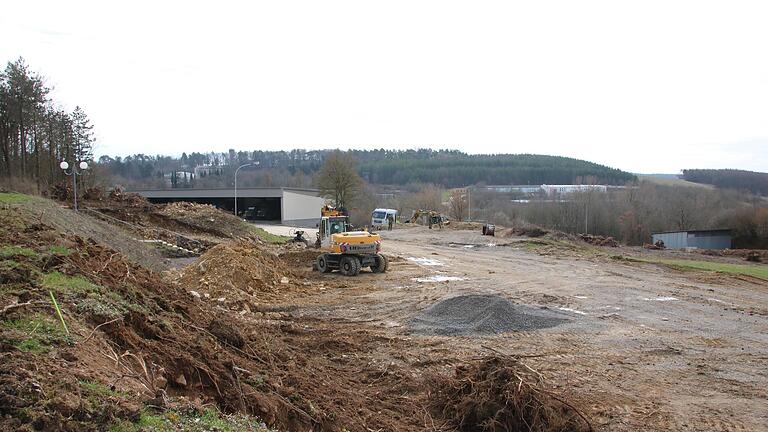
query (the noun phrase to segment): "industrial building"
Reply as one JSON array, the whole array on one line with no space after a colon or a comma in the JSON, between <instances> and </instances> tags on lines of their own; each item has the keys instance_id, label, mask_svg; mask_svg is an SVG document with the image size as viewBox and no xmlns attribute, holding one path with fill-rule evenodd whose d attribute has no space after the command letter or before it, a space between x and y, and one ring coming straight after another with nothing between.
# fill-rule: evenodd
<instances>
[{"instance_id":1,"label":"industrial building","mask_svg":"<svg viewBox=\"0 0 768 432\"><path fill-rule=\"evenodd\" d=\"M687 248L710 249L730 249L732 244L731 230L724 229L718 230L695 230L677 231L652 233L652 241L654 244L659 240L663 241L666 248L671 249L683 249Z\"/></svg>"},{"instance_id":2,"label":"industrial building","mask_svg":"<svg viewBox=\"0 0 768 432\"><path fill-rule=\"evenodd\" d=\"M320 209L325 203L325 199L319 196L319 191L315 189L255 187L237 188L237 208L240 215L252 220L277 222L287 225L302 227L314 227L320 218ZM234 211L234 198L235 194L233 188L198 189L190 188L180 189L148 190L139 190L133 191L143 196L153 203L165 203L181 201L209 204L230 212Z\"/></svg>"}]
</instances>

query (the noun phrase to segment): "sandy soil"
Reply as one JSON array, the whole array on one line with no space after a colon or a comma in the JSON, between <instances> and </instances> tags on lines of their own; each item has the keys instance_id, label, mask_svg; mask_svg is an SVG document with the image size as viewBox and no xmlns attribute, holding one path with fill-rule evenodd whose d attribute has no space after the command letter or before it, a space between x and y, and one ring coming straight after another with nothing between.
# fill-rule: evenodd
<instances>
[{"instance_id":1,"label":"sandy soil","mask_svg":"<svg viewBox=\"0 0 768 432\"><path fill-rule=\"evenodd\" d=\"M525 239L483 237L472 231L434 230L419 227L383 232L385 252L392 258L387 275L363 273L353 280L334 274L321 276L334 281L325 295L303 300L294 315L355 321L380 327L396 336L412 338L432 351L434 357L472 358L494 351L529 356L531 364L566 395L586 410L598 430L611 431L675 430L696 431L768 431L768 283L761 280L695 272L681 272L663 267L613 260L608 256L617 249L584 248L542 252ZM470 293L497 293L519 304L545 308L568 319L566 323L552 328L482 337L419 336L410 332L407 322L415 315L443 298Z\"/></svg>"},{"instance_id":2,"label":"sandy soil","mask_svg":"<svg viewBox=\"0 0 768 432\"><path fill-rule=\"evenodd\" d=\"M286 236L294 237L297 230L301 230L305 232L304 237L311 240L315 239L318 229L314 228L309 228L295 227L277 224L263 223L253 223L253 225L266 231L272 234Z\"/></svg>"}]
</instances>

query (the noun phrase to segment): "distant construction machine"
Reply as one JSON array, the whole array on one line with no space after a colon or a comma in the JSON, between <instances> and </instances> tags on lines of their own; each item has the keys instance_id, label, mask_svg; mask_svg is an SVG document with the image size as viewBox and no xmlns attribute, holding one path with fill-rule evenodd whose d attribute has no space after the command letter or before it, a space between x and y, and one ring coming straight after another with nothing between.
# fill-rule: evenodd
<instances>
[{"instance_id":1,"label":"distant construction machine","mask_svg":"<svg viewBox=\"0 0 768 432\"><path fill-rule=\"evenodd\" d=\"M408 223L418 223L422 218L426 218L426 222L431 230L433 226L437 226L442 229L443 225L446 225L450 223L449 219L444 215L437 212L433 210L424 210L420 209L414 211L413 215L408 221Z\"/></svg>"},{"instance_id":2,"label":"distant construction machine","mask_svg":"<svg viewBox=\"0 0 768 432\"><path fill-rule=\"evenodd\" d=\"M357 276L362 268L369 267L373 273L384 273L388 267L388 259L380 253L381 247L381 238L378 234L370 233L366 231L348 231L349 225L349 217L343 209L337 209L330 206L324 206L321 210L321 219L318 225L318 229L316 245L323 253L317 258L315 266L319 272L326 273L336 270L346 276Z\"/></svg>"}]
</instances>

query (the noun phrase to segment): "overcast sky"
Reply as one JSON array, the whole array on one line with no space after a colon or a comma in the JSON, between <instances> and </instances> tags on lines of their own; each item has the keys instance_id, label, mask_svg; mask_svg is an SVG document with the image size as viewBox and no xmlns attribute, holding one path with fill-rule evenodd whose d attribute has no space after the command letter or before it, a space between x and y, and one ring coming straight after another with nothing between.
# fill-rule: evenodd
<instances>
[{"instance_id":1,"label":"overcast sky","mask_svg":"<svg viewBox=\"0 0 768 432\"><path fill-rule=\"evenodd\" d=\"M69 109L82 106L96 127L98 155L175 154L180 152L304 148L456 148L472 153L541 153L581 158L635 172L677 172L685 167L732 168L768 171L768 2L710 1L460 1L366 1L172 2L168 1L92 2L25 0L5 3L0 18L0 62L22 57L55 88L54 98Z\"/></svg>"}]
</instances>

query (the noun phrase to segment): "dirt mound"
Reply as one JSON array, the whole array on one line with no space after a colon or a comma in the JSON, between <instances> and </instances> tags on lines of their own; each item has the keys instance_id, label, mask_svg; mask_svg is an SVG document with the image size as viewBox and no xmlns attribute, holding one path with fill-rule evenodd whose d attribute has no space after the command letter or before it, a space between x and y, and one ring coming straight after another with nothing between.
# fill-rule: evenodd
<instances>
[{"instance_id":1,"label":"dirt mound","mask_svg":"<svg viewBox=\"0 0 768 432\"><path fill-rule=\"evenodd\" d=\"M735 249L713 250L710 249L706 250L701 250L700 253L705 255L714 256L739 257L751 262L768 262L768 250L762 249L750 250L752 249Z\"/></svg>"},{"instance_id":2,"label":"dirt mound","mask_svg":"<svg viewBox=\"0 0 768 432\"><path fill-rule=\"evenodd\" d=\"M305 248L293 249L280 253L280 259L285 263L295 268L311 269L320 253L319 249Z\"/></svg>"},{"instance_id":3,"label":"dirt mound","mask_svg":"<svg viewBox=\"0 0 768 432\"><path fill-rule=\"evenodd\" d=\"M266 246L250 242L241 241L239 242L217 245L201 256L198 262L182 270L181 276L178 282L187 291L193 291L203 298L208 298L227 305L239 304L241 307L248 306L252 311L255 304L271 300L281 299L307 289L303 279L275 253Z\"/></svg>"},{"instance_id":4,"label":"dirt mound","mask_svg":"<svg viewBox=\"0 0 768 432\"><path fill-rule=\"evenodd\" d=\"M14 284L4 284L0 297L0 430L41 430L84 431L108 430L115 424L128 423L127 430L138 430L134 423L138 418L183 424L185 414L176 408L180 403L216 410L257 416L282 430L366 430L365 425L376 425L391 430L413 430L418 424L415 409L398 403L404 393L416 388L407 372L372 359L372 354L388 340L365 332L356 323L344 326L311 321L262 320L255 314L232 313L222 309L220 303L199 301L178 286L165 283L159 275L132 263L121 254L101 244L60 233L34 219L15 219L12 231L9 224L0 225L0 264L9 268L27 259L30 269L18 278L13 270ZM223 252L221 260L246 262L239 270L258 263L259 281L276 279L279 260L272 254L235 245L234 250ZM63 313L64 328L53 308L49 291L53 292ZM50 241L64 242L68 247L46 252ZM211 416L197 413L192 421L201 423ZM11 211L0 209L0 220ZM367 402L374 399L380 402L374 406ZM348 358L344 353L358 353Z\"/></svg>"},{"instance_id":5,"label":"dirt mound","mask_svg":"<svg viewBox=\"0 0 768 432\"><path fill-rule=\"evenodd\" d=\"M459 367L453 377L437 377L435 386L436 392L431 404L431 408L435 416L446 420L459 431L487 431L574 432L591 431L592 427L586 418L572 406L551 392L543 388L539 374L516 359L507 357L491 357L475 364Z\"/></svg>"},{"instance_id":6,"label":"dirt mound","mask_svg":"<svg viewBox=\"0 0 768 432\"><path fill-rule=\"evenodd\" d=\"M499 233L501 237L510 237L523 236L530 237L534 238L541 237L549 233L550 231L534 225L523 225L501 230Z\"/></svg>"},{"instance_id":7,"label":"dirt mound","mask_svg":"<svg viewBox=\"0 0 768 432\"><path fill-rule=\"evenodd\" d=\"M60 201L68 201L72 199L73 194L72 183L69 179L66 179L61 181L50 186L48 191L48 195L53 199Z\"/></svg>"},{"instance_id":8,"label":"dirt mound","mask_svg":"<svg viewBox=\"0 0 768 432\"><path fill-rule=\"evenodd\" d=\"M746 257L744 258L748 261L753 262L762 262L763 260L762 255L755 251L751 251L753 252L748 253Z\"/></svg>"},{"instance_id":9,"label":"dirt mound","mask_svg":"<svg viewBox=\"0 0 768 432\"><path fill-rule=\"evenodd\" d=\"M409 324L411 331L420 334L428 334L458 336L477 335L489 335L513 331L527 331L553 327L568 321L560 315L556 313L517 304L497 295L463 295L443 300L433 305L412 319Z\"/></svg>"},{"instance_id":10,"label":"dirt mound","mask_svg":"<svg viewBox=\"0 0 768 432\"><path fill-rule=\"evenodd\" d=\"M457 230L465 230L478 231L482 230L483 223L477 222L469 222L455 221L451 221L451 223L446 226L452 229Z\"/></svg>"},{"instance_id":11,"label":"dirt mound","mask_svg":"<svg viewBox=\"0 0 768 432\"><path fill-rule=\"evenodd\" d=\"M663 250L667 248L662 240L658 240L658 241L652 244L646 243L642 244L644 249L653 250Z\"/></svg>"},{"instance_id":12,"label":"dirt mound","mask_svg":"<svg viewBox=\"0 0 768 432\"><path fill-rule=\"evenodd\" d=\"M245 345L245 341L239 330L238 330L225 320L218 318L214 318L208 326L208 331L223 343L233 346L240 349Z\"/></svg>"},{"instance_id":13,"label":"dirt mound","mask_svg":"<svg viewBox=\"0 0 768 432\"><path fill-rule=\"evenodd\" d=\"M123 188L119 186L117 186L111 190L108 196L109 200L113 203L119 203L129 207L140 208L149 208L151 205L148 200L139 194L135 193L125 192Z\"/></svg>"},{"instance_id":14,"label":"dirt mound","mask_svg":"<svg viewBox=\"0 0 768 432\"><path fill-rule=\"evenodd\" d=\"M192 229L224 237L232 238L241 237L248 237L252 235L251 231L248 224L239 218L227 212L218 209L212 205L184 202L175 202L160 207L155 213L161 216Z\"/></svg>"},{"instance_id":15,"label":"dirt mound","mask_svg":"<svg viewBox=\"0 0 768 432\"><path fill-rule=\"evenodd\" d=\"M589 244L597 246L615 247L619 247L619 243L612 237L607 237L598 235L584 234L578 234L578 237L583 241Z\"/></svg>"}]
</instances>

